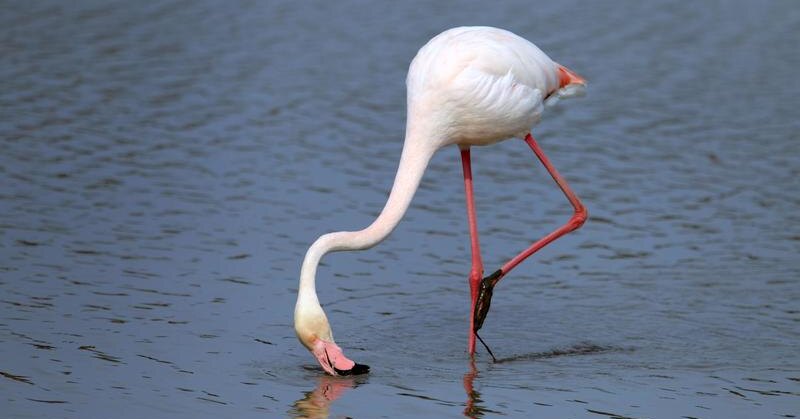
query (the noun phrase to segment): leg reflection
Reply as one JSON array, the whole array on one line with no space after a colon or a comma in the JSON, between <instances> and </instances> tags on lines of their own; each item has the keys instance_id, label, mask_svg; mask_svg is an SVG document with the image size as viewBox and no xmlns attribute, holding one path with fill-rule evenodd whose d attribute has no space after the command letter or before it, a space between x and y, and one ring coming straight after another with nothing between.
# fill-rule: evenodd
<instances>
[{"instance_id":1,"label":"leg reflection","mask_svg":"<svg viewBox=\"0 0 800 419\"><path fill-rule=\"evenodd\" d=\"M463 384L467 397L466 406L463 413L465 417L472 418L481 418L487 410L481 405L483 401L480 397L480 393L474 389L474 380L478 375L478 371L476 367L474 358L470 360L470 370L463 376Z\"/></svg>"}]
</instances>

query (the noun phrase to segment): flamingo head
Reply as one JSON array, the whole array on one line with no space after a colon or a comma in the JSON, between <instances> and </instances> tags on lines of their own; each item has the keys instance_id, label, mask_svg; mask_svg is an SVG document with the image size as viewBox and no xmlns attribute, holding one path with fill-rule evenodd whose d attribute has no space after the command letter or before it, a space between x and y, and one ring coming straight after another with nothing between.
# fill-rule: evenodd
<instances>
[{"instance_id":1,"label":"flamingo head","mask_svg":"<svg viewBox=\"0 0 800 419\"><path fill-rule=\"evenodd\" d=\"M345 356L341 348L334 342L331 329L324 312L318 303L314 304L299 299L295 312L295 330L299 340L315 357L324 370L329 374L335 376L341 376L363 374L369 372L369 366L356 363Z\"/></svg>"},{"instance_id":2,"label":"flamingo head","mask_svg":"<svg viewBox=\"0 0 800 419\"><path fill-rule=\"evenodd\" d=\"M310 350L324 370L328 373L335 376L343 376L363 374L369 372L369 366L356 363L345 356L341 348L332 341L327 341L320 339L316 339L312 344Z\"/></svg>"}]
</instances>

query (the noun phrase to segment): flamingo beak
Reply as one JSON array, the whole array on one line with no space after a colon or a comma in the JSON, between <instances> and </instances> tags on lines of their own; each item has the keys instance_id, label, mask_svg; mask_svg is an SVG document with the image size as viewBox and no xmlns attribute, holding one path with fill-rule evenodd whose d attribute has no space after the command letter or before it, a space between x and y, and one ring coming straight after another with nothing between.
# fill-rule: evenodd
<instances>
[{"instance_id":1,"label":"flamingo beak","mask_svg":"<svg viewBox=\"0 0 800 419\"><path fill-rule=\"evenodd\" d=\"M364 374L369 372L370 368L368 365L355 363L351 369L347 370L339 370L334 367L334 371L339 375L342 376L355 375L359 375Z\"/></svg>"},{"instance_id":2,"label":"flamingo beak","mask_svg":"<svg viewBox=\"0 0 800 419\"><path fill-rule=\"evenodd\" d=\"M325 341L321 339L317 339L313 345L312 352L324 370L331 375L338 376L342 376L363 374L369 372L369 366L356 363L346 357L343 353L342 349L332 342Z\"/></svg>"}]
</instances>

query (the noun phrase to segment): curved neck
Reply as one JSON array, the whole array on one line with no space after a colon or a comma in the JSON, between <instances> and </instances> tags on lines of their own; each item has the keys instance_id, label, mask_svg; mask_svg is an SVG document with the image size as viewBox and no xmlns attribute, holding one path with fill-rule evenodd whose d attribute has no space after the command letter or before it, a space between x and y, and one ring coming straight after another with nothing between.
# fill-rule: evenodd
<instances>
[{"instance_id":1,"label":"curved neck","mask_svg":"<svg viewBox=\"0 0 800 419\"><path fill-rule=\"evenodd\" d=\"M406 212L417 189L427 166L436 149L430 142L407 134L395 180L388 199L382 211L372 224L360 231L345 231L326 234L318 238L307 251L301 270L300 287L300 294L311 292L316 298L315 285L316 268L324 255L331 252L367 249L384 240L398 224Z\"/></svg>"}]
</instances>

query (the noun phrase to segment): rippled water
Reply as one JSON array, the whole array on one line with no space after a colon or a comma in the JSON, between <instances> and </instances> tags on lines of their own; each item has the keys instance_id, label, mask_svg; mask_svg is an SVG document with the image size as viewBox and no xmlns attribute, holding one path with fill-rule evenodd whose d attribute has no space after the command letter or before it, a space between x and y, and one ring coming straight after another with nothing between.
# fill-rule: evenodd
<instances>
[{"instance_id":1,"label":"rippled water","mask_svg":"<svg viewBox=\"0 0 800 419\"><path fill-rule=\"evenodd\" d=\"M800 159L797 74L800 9L794 2L650 2L452 3L132 2L42 2L7 4L0 16L0 309L0 409L5 417L280 416L315 417L553 417L718 418L793 417L800 414ZM291 323L300 262L308 245L323 232L367 226L381 209L392 181L402 143L405 113L404 72L417 49L440 30L463 24L486 24L514 30L590 80L588 96L549 108L534 134L591 211L587 224L526 261L498 286L482 335L502 361L493 364L483 351L472 365L466 355L469 249L458 149L443 149L435 158L405 220L387 241L368 251L328 256L318 276L318 289L340 343L354 359L373 366L368 377L326 377L295 339ZM523 143L509 141L473 151L478 217L488 272L569 217L571 208Z\"/></svg>"}]
</instances>

